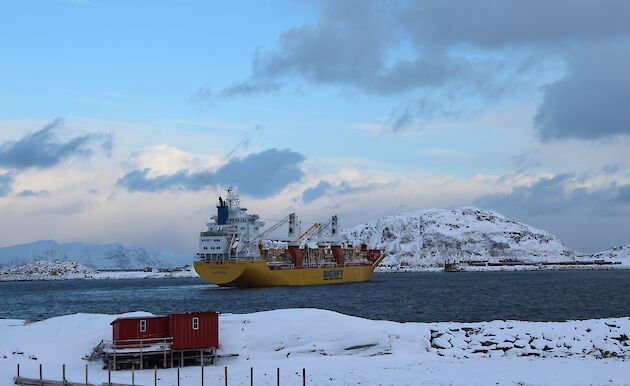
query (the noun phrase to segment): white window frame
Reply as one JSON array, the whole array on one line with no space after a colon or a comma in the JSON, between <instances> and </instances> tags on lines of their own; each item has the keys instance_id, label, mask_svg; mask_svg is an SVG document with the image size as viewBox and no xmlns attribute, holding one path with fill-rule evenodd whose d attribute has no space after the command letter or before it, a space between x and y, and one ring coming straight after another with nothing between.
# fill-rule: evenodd
<instances>
[{"instance_id":1,"label":"white window frame","mask_svg":"<svg viewBox=\"0 0 630 386\"><path fill-rule=\"evenodd\" d=\"M199 318L197 317L193 317L192 320L192 329L194 330L198 330L199 328Z\"/></svg>"},{"instance_id":2,"label":"white window frame","mask_svg":"<svg viewBox=\"0 0 630 386\"><path fill-rule=\"evenodd\" d=\"M140 332L146 332L147 326L147 321L145 320L140 320L140 327L139 325Z\"/></svg>"}]
</instances>

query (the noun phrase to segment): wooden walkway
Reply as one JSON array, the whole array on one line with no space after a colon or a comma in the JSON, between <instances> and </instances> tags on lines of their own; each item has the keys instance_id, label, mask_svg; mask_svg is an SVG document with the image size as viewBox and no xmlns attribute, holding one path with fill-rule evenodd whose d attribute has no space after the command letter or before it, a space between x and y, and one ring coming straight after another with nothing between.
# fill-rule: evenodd
<instances>
[{"instance_id":1,"label":"wooden walkway","mask_svg":"<svg viewBox=\"0 0 630 386\"><path fill-rule=\"evenodd\" d=\"M86 383L84 382L80 383L65 381L61 381L43 380L30 378L20 377L15 377L14 382L16 385L33 386L133 386L130 384L110 383L106 382L99 384Z\"/></svg>"}]
</instances>

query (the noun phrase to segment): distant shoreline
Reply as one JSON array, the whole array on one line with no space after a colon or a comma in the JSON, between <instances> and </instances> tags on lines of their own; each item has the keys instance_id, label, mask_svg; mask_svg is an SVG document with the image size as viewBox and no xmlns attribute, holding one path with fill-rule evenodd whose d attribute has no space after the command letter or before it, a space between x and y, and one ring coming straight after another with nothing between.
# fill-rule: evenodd
<instances>
[{"instance_id":1,"label":"distant shoreline","mask_svg":"<svg viewBox=\"0 0 630 386\"><path fill-rule=\"evenodd\" d=\"M195 271L161 272L145 272L141 270L125 270L121 271L103 270L89 275L60 277L56 276L27 278L23 277L17 278L3 278L0 274L0 282L22 282L45 281L91 280L132 280L193 278L199 278ZM534 272L538 271L542 272L547 271L595 271L630 270L629 266L625 265L591 266L593 265L575 266L516 266L467 267L457 272L449 272L447 273L476 272L512 272L521 271ZM444 267L413 267L405 268L379 267L373 272L378 273L406 273L429 272L445 272Z\"/></svg>"}]
</instances>

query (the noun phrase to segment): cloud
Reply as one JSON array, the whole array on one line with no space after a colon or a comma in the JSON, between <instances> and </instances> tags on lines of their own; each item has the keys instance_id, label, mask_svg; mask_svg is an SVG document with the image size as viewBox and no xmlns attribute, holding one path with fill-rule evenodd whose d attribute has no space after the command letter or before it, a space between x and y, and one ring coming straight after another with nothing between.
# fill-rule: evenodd
<instances>
[{"instance_id":1,"label":"cloud","mask_svg":"<svg viewBox=\"0 0 630 386\"><path fill-rule=\"evenodd\" d=\"M304 190L301 197L303 202L309 203L327 194L333 187L329 182L325 181L321 181L314 187L310 187Z\"/></svg>"},{"instance_id":2,"label":"cloud","mask_svg":"<svg viewBox=\"0 0 630 386\"><path fill-rule=\"evenodd\" d=\"M610 136L630 134L630 110L627 103L630 98L630 79L627 75L630 67L630 44L621 46L613 46L581 52L570 57L568 61L568 72L564 78L544 88L544 99L535 118L535 126L541 139L545 141L568 138L575 138L591 140Z\"/></svg>"},{"instance_id":3,"label":"cloud","mask_svg":"<svg viewBox=\"0 0 630 386\"><path fill-rule=\"evenodd\" d=\"M302 154L285 149L279 150L274 148L251 154L243 158L233 158L217 170L214 175L220 185L224 186L233 185L240 191L251 196L260 198L274 195L290 184L303 179L304 173L300 167L305 158Z\"/></svg>"},{"instance_id":4,"label":"cloud","mask_svg":"<svg viewBox=\"0 0 630 386\"><path fill-rule=\"evenodd\" d=\"M289 78L299 78L311 83L350 86L372 93L385 95L429 87L441 87L454 81L478 79L480 86L497 77L496 68L487 65L501 63L498 55L491 57L486 54L517 49L539 50L560 49L579 42L597 42L630 36L630 27L625 16L630 13L630 3L623 0L610 0L603 3L585 0L532 1L506 0L499 4L491 0L468 2L436 0L388 2L358 0L352 1L330 1L318 1L319 18L316 23L290 28L279 36L277 50L257 50L254 55L251 76L242 82L223 90L223 96L247 95L275 91ZM471 55L461 54L466 47L476 51ZM512 64L518 55L510 51Z\"/></svg>"},{"instance_id":5,"label":"cloud","mask_svg":"<svg viewBox=\"0 0 630 386\"><path fill-rule=\"evenodd\" d=\"M384 186L386 184L373 183L363 186L357 186L347 181L343 181L338 184L333 184L327 181L322 180L314 187L310 187L304 190L301 196L302 201L307 204L316 200L326 195L331 194L343 195L361 192L368 192Z\"/></svg>"},{"instance_id":6,"label":"cloud","mask_svg":"<svg viewBox=\"0 0 630 386\"><path fill-rule=\"evenodd\" d=\"M168 175L161 175L154 177L149 177L151 170L149 167L142 170L134 170L129 172L117 181L118 185L126 187L128 191L149 192L157 192L167 190L181 190L198 191L212 185L212 172L191 172L185 169L177 171L176 173Z\"/></svg>"},{"instance_id":7,"label":"cloud","mask_svg":"<svg viewBox=\"0 0 630 386\"><path fill-rule=\"evenodd\" d=\"M50 193L46 190L33 191L28 189L26 190L20 191L20 192L16 194L16 196L21 197L48 197Z\"/></svg>"},{"instance_id":8,"label":"cloud","mask_svg":"<svg viewBox=\"0 0 630 386\"><path fill-rule=\"evenodd\" d=\"M63 127L63 122L58 119L53 121L37 132L26 135L17 141L8 141L0 144L0 166L21 170L31 167L42 168L49 168L55 166L64 160L73 156L88 157L97 151L109 153L112 147L112 140L111 135L96 133L90 133L63 141L57 138L56 132Z\"/></svg>"},{"instance_id":9,"label":"cloud","mask_svg":"<svg viewBox=\"0 0 630 386\"><path fill-rule=\"evenodd\" d=\"M275 92L292 82L347 88L375 95L406 95L410 101L392 110L387 125L392 132L423 127L426 120L460 114L475 105L487 103L512 91L542 87L550 73L562 71L554 68L576 48L597 63L596 47L613 42L627 41L630 36L630 25L627 21L630 5L627 0L606 0L601 2L589 0L524 1L518 0L461 2L457 0L436 0L383 2L374 0L316 1L317 21L287 29L280 34L274 48L258 49L253 53L251 73L240 81L215 93L206 88L197 92L195 100L257 95ZM614 67L613 75L603 71L588 78L588 67L547 88L546 99L536 124L543 139L568 137L595 138L608 132L628 131L623 112L612 98L619 96L621 101L627 99L627 79L621 71L629 65L624 57L607 56L609 60L599 62L601 68ZM614 90L598 82L615 76L623 83ZM604 128L595 125L609 111L614 115L603 120ZM592 99L579 85L594 89ZM570 93L568 100L580 102L572 105L561 97ZM582 108L589 104L597 105L593 110ZM591 118L581 123L577 116ZM605 107L603 100L610 100Z\"/></svg>"},{"instance_id":10,"label":"cloud","mask_svg":"<svg viewBox=\"0 0 630 386\"><path fill-rule=\"evenodd\" d=\"M600 217L621 215L620 206L630 202L630 184L619 186L615 184L595 190L589 190L578 185L575 176L571 174L562 174L547 178L542 178L528 186L515 186L510 193L491 194L482 196L475 200L475 205L485 208L496 210L508 216L543 216L580 211L584 211L593 215Z\"/></svg>"},{"instance_id":11,"label":"cloud","mask_svg":"<svg viewBox=\"0 0 630 386\"><path fill-rule=\"evenodd\" d=\"M253 153L241 158L235 157L214 171L206 170L198 171L180 170L175 173L153 177L149 176L151 169L134 170L129 172L118 180L117 185L125 187L128 191L153 192L179 190L198 191L211 186L234 186L241 193L258 198L273 196L289 185L302 179L304 173L300 167L305 158L302 154L285 149L281 150L273 148L257 153Z\"/></svg>"},{"instance_id":12,"label":"cloud","mask_svg":"<svg viewBox=\"0 0 630 386\"><path fill-rule=\"evenodd\" d=\"M14 179L13 173L9 172L4 172L6 173L0 174L0 197L4 197L8 195L12 192L12 186Z\"/></svg>"}]
</instances>

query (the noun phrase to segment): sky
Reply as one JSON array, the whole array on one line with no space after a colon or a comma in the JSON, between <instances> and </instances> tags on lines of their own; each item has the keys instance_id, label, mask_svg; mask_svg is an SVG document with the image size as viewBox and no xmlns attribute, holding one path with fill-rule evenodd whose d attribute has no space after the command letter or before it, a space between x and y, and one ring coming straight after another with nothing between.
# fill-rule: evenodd
<instances>
[{"instance_id":1,"label":"sky","mask_svg":"<svg viewBox=\"0 0 630 386\"><path fill-rule=\"evenodd\" d=\"M339 214L341 226L353 226L387 215L422 209L476 206L554 233L569 247L588 254L630 242L630 76L630 2L623 0L490 1L417 0L411 1L307 0L213 1L191 0L5 0L0 7L0 247L48 239L64 242L111 243L195 253L198 233L214 213L217 197L232 185L248 209L270 223L295 211L305 225Z\"/></svg>"}]
</instances>

